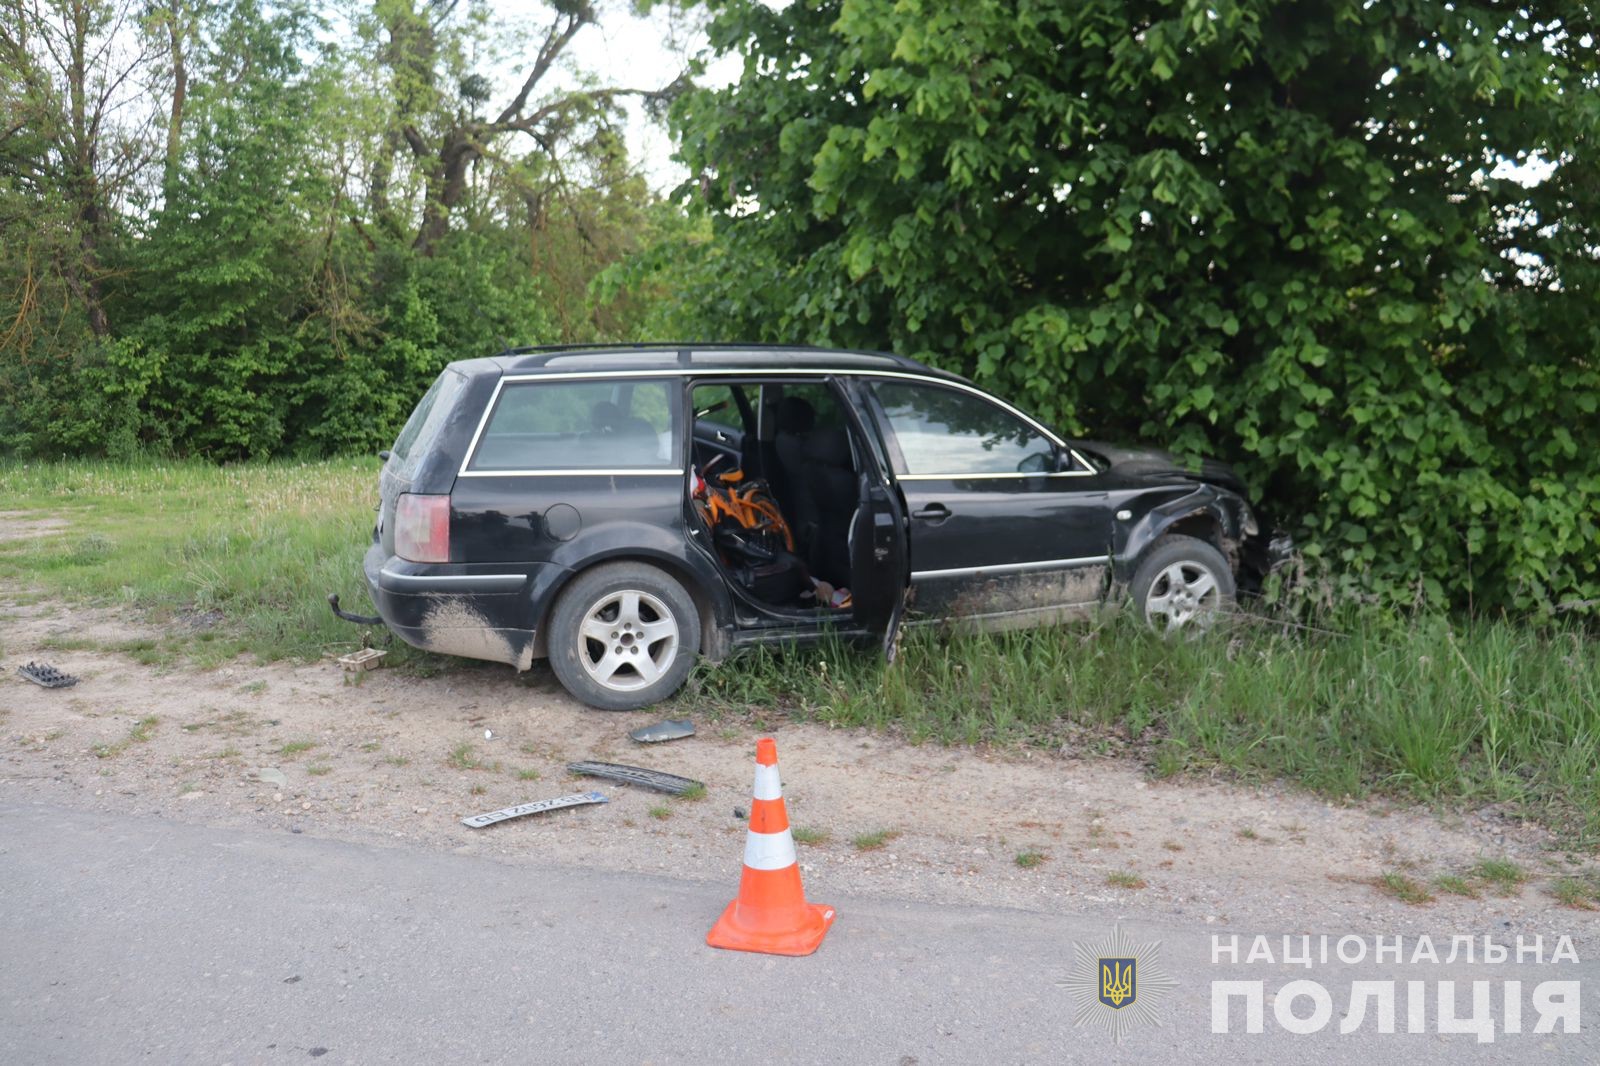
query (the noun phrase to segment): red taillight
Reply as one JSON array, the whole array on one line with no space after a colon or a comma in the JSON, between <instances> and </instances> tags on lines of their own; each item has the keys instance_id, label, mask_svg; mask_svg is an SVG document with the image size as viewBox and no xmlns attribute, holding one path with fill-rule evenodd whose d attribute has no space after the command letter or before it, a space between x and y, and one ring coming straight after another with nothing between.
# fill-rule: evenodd
<instances>
[{"instance_id":1,"label":"red taillight","mask_svg":"<svg viewBox=\"0 0 1600 1066\"><path fill-rule=\"evenodd\" d=\"M415 562L430 563L449 562L449 497L445 495L423 495L406 493L399 496L395 516L395 552L400 558Z\"/></svg>"}]
</instances>

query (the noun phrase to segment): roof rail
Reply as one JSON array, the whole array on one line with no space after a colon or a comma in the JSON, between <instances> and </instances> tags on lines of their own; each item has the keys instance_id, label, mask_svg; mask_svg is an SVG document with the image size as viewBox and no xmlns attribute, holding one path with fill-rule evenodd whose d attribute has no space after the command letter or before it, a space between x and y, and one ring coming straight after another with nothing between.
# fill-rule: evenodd
<instances>
[{"instance_id":1,"label":"roof rail","mask_svg":"<svg viewBox=\"0 0 1600 1066\"><path fill-rule=\"evenodd\" d=\"M570 352L591 350L602 352L623 349L677 349L687 347L772 347L768 345L732 345L685 341L649 341L645 342L606 342L572 343L519 346L508 349L506 354L516 355Z\"/></svg>"},{"instance_id":2,"label":"roof rail","mask_svg":"<svg viewBox=\"0 0 1600 1066\"><path fill-rule=\"evenodd\" d=\"M913 367L922 367L917 361L894 353L867 349L822 347L800 344L676 341L652 341L648 342L596 342L580 344L561 344L521 346L501 352L499 358L544 358L530 365L543 365L556 356L592 354L600 359L620 351L660 351L666 356L675 356L678 363L687 366L692 362L691 352L764 351L789 352L809 351L821 354L846 355L879 359L891 364Z\"/></svg>"}]
</instances>

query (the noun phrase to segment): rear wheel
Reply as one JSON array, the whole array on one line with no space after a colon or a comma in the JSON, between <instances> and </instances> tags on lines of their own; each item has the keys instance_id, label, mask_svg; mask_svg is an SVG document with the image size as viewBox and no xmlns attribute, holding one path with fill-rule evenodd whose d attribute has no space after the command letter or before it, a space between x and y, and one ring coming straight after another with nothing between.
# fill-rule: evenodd
<instances>
[{"instance_id":1,"label":"rear wheel","mask_svg":"<svg viewBox=\"0 0 1600 1066\"><path fill-rule=\"evenodd\" d=\"M1196 538L1174 534L1158 541L1141 562L1135 573L1130 590L1136 610L1150 628L1163 635L1190 634L1207 628L1233 609L1235 601L1235 580L1225 558L1214 546Z\"/></svg>"},{"instance_id":2,"label":"rear wheel","mask_svg":"<svg viewBox=\"0 0 1600 1066\"><path fill-rule=\"evenodd\" d=\"M558 600L550 614L546 634L551 666L564 687L583 703L604 710L633 710L664 699L681 687L693 665L700 642L699 616L692 599L677 579L655 567L635 562L601 565L579 576Z\"/></svg>"}]
</instances>

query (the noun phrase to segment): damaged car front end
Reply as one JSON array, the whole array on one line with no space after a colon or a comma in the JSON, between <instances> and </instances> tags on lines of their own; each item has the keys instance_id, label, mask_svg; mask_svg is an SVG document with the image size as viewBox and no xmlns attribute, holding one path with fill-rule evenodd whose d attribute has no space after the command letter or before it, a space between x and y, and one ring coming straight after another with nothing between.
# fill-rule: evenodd
<instances>
[{"instance_id":1,"label":"damaged car front end","mask_svg":"<svg viewBox=\"0 0 1600 1066\"><path fill-rule=\"evenodd\" d=\"M1246 485L1231 465L1212 459L1203 459L1194 467L1173 454L1159 449L1124 446L1095 441L1076 441L1072 443L1117 483L1135 488L1134 505L1117 509L1112 533L1113 581L1125 591L1143 554L1163 536L1180 535L1195 537L1213 545L1226 558L1236 577L1238 593L1249 596L1260 592L1268 576L1284 568L1294 558L1294 541L1288 532L1268 524L1248 503Z\"/></svg>"}]
</instances>

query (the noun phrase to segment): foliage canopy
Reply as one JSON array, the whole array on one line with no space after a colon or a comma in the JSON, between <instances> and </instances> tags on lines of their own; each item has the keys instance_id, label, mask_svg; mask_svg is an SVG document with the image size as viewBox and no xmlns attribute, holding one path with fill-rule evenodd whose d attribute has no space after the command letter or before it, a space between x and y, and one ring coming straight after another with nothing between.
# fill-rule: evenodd
<instances>
[{"instance_id":1,"label":"foliage canopy","mask_svg":"<svg viewBox=\"0 0 1600 1066\"><path fill-rule=\"evenodd\" d=\"M714 47L746 57L736 84L686 95L674 110L684 157L715 228L686 283L703 331L727 336L891 348L967 374L1076 433L1140 439L1231 458L1313 555L1374 592L1521 610L1600 602L1600 90L1594 5L1566 0L1506 5L1400 0L1021 1L801 0L777 11L756 0L720 0L711 31Z\"/></svg>"}]
</instances>

